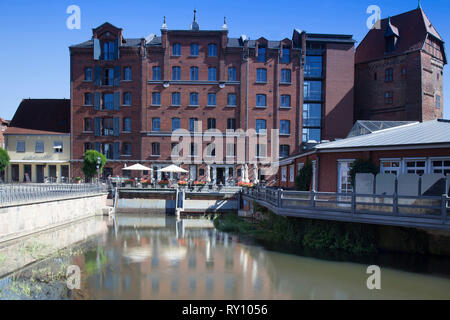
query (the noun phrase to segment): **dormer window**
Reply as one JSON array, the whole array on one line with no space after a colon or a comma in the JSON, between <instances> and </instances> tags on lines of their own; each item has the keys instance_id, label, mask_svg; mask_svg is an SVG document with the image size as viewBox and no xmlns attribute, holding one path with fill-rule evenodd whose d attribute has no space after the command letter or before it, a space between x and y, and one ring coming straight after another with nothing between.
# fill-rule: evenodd
<instances>
[{"instance_id":1,"label":"dormer window","mask_svg":"<svg viewBox=\"0 0 450 320\"><path fill-rule=\"evenodd\" d=\"M389 53L394 51L398 41L399 36L399 32L397 27L396 27L391 23L391 19L389 17L384 35L385 39L385 53Z\"/></svg>"},{"instance_id":2,"label":"dormer window","mask_svg":"<svg viewBox=\"0 0 450 320\"><path fill-rule=\"evenodd\" d=\"M259 46L258 47L258 54L257 61L260 62L265 62L266 58L266 47L261 45Z\"/></svg>"},{"instance_id":3,"label":"dormer window","mask_svg":"<svg viewBox=\"0 0 450 320\"><path fill-rule=\"evenodd\" d=\"M109 42L104 42L103 47L103 54L104 60L115 60L115 43L112 41L107 41Z\"/></svg>"},{"instance_id":4,"label":"dormer window","mask_svg":"<svg viewBox=\"0 0 450 320\"><path fill-rule=\"evenodd\" d=\"M393 36L385 38L385 51L386 53L393 52L395 48L396 42L397 40L395 36Z\"/></svg>"}]
</instances>

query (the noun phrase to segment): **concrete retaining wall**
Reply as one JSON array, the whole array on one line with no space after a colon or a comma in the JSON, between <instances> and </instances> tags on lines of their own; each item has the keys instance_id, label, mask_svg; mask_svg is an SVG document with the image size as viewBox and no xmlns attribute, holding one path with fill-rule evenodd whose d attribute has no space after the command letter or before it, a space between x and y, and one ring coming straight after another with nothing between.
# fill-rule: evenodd
<instances>
[{"instance_id":1,"label":"concrete retaining wall","mask_svg":"<svg viewBox=\"0 0 450 320\"><path fill-rule=\"evenodd\" d=\"M9 240L41 231L59 226L98 214L102 214L102 209L106 204L107 194L99 194L87 196L70 198L30 203L21 205L0 208L0 242Z\"/></svg>"}]
</instances>

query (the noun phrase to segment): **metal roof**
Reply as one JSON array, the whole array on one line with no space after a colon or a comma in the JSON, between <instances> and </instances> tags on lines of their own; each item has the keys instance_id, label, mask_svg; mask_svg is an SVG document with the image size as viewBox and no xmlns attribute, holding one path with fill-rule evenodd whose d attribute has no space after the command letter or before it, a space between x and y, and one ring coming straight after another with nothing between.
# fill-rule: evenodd
<instances>
[{"instance_id":1,"label":"metal roof","mask_svg":"<svg viewBox=\"0 0 450 320\"><path fill-rule=\"evenodd\" d=\"M361 120L356 121L347 138L371 133L377 131L395 127L405 125L405 124L416 123L413 121L381 121Z\"/></svg>"},{"instance_id":2,"label":"metal roof","mask_svg":"<svg viewBox=\"0 0 450 320\"><path fill-rule=\"evenodd\" d=\"M350 148L379 147L396 146L412 145L435 144L450 143L450 120L432 120L427 122L417 123L413 123L386 129L381 130L368 134L344 139L328 143L318 144L315 149L320 150Z\"/></svg>"}]
</instances>

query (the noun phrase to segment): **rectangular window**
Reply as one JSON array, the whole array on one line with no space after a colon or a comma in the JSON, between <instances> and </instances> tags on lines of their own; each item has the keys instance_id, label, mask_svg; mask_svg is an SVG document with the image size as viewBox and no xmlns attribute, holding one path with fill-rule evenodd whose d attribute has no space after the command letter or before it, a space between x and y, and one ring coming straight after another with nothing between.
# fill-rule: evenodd
<instances>
[{"instance_id":1,"label":"rectangular window","mask_svg":"<svg viewBox=\"0 0 450 320\"><path fill-rule=\"evenodd\" d=\"M152 68L152 79L155 80L161 80L161 68L157 66L156 66Z\"/></svg>"},{"instance_id":2,"label":"rectangular window","mask_svg":"<svg viewBox=\"0 0 450 320\"><path fill-rule=\"evenodd\" d=\"M152 95L152 105L160 105L161 103L161 99L160 92L153 92Z\"/></svg>"},{"instance_id":3,"label":"rectangular window","mask_svg":"<svg viewBox=\"0 0 450 320\"><path fill-rule=\"evenodd\" d=\"M386 82L390 82L393 81L393 69L391 68L387 68L385 71L385 80Z\"/></svg>"},{"instance_id":4,"label":"rectangular window","mask_svg":"<svg viewBox=\"0 0 450 320\"><path fill-rule=\"evenodd\" d=\"M449 175L450 175L450 157L449 159L437 160L432 160L432 173L438 174Z\"/></svg>"},{"instance_id":5,"label":"rectangular window","mask_svg":"<svg viewBox=\"0 0 450 320\"><path fill-rule=\"evenodd\" d=\"M280 107L286 108L290 108L291 106L291 96L289 95L281 95L280 102Z\"/></svg>"},{"instance_id":6,"label":"rectangular window","mask_svg":"<svg viewBox=\"0 0 450 320\"><path fill-rule=\"evenodd\" d=\"M114 159L114 148L112 143L106 143L102 145L103 152L102 153L104 154L106 158L111 160Z\"/></svg>"},{"instance_id":7,"label":"rectangular window","mask_svg":"<svg viewBox=\"0 0 450 320\"><path fill-rule=\"evenodd\" d=\"M90 118L85 118L84 121L84 132L92 132L93 130L92 123L92 119Z\"/></svg>"},{"instance_id":8,"label":"rectangular window","mask_svg":"<svg viewBox=\"0 0 450 320\"><path fill-rule=\"evenodd\" d=\"M63 142L61 141L54 141L54 153L63 153Z\"/></svg>"},{"instance_id":9,"label":"rectangular window","mask_svg":"<svg viewBox=\"0 0 450 320\"><path fill-rule=\"evenodd\" d=\"M44 153L44 142L42 141L36 141L35 148L35 153Z\"/></svg>"},{"instance_id":10,"label":"rectangular window","mask_svg":"<svg viewBox=\"0 0 450 320\"><path fill-rule=\"evenodd\" d=\"M280 145L280 158L284 158L289 156L290 148L290 146L288 145Z\"/></svg>"},{"instance_id":11,"label":"rectangular window","mask_svg":"<svg viewBox=\"0 0 450 320\"><path fill-rule=\"evenodd\" d=\"M179 118L172 118L172 131L174 131L178 129L180 129L181 125L181 119Z\"/></svg>"},{"instance_id":12,"label":"rectangular window","mask_svg":"<svg viewBox=\"0 0 450 320\"><path fill-rule=\"evenodd\" d=\"M410 173L420 175L420 176L424 174L425 173L426 165L426 161L424 160L405 160L406 164L406 173Z\"/></svg>"},{"instance_id":13,"label":"rectangular window","mask_svg":"<svg viewBox=\"0 0 450 320\"><path fill-rule=\"evenodd\" d=\"M237 105L237 101L236 94L232 93L229 93L227 97L227 105L230 106L235 106Z\"/></svg>"},{"instance_id":14,"label":"rectangular window","mask_svg":"<svg viewBox=\"0 0 450 320\"><path fill-rule=\"evenodd\" d=\"M303 127L321 127L322 104L312 103L305 103L303 106Z\"/></svg>"},{"instance_id":15,"label":"rectangular window","mask_svg":"<svg viewBox=\"0 0 450 320\"><path fill-rule=\"evenodd\" d=\"M229 157L234 157L236 154L236 144L234 143L227 143L226 146L226 156Z\"/></svg>"},{"instance_id":16,"label":"rectangular window","mask_svg":"<svg viewBox=\"0 0 450 320\"><path fill-rule=\"evenodd\" d=\"M283 69L282 71L281 69L281 83L291 83L291 70L287 69Z\"/></svg>"},{"instance_id":17,"label":"rectangular window","mask_svg":"<svg viewBox=\"0 0 450 320\"><path fill-rule=\"evenodd\" d=\"M217 45L215 44L209 44L208 47L208 56L211 57L216 57L217 55Z\"/></svg>"},{"instance_id":18,"label":"rectangular window","mask_svg":"<svg viewBox=\"0 0 450 320\"><path fill-rule=\"evenodd\" d=\"M234 118L230 118L228 119L227 120L227 129L230 130L236 130L236 119Z\"/></svg>"},{"instance_id":19,"label":"rectangular window","mask_svg":"<svg viewBox=\"0 0 450 320\"><path fill-rule=\"evenodd\" d=\"M282 52L282 63L289 64L290 62L290 48L287 47L283 47Z\"/></svg>"},{"instance_id":20,"label":"rectangular window","mask_svg":"<svg viewBox=\"0 0 450 320\"><path fill-rule=\"evenodd\" d=\"M321 141L321 129L319 128L303 128L302 131L302 141L306 143L311 142L316 142L316 143Z\"/></svg>"},{"instance_id":21,"label":"rectangular window","mask_svg":"<svg viewBox=\"0 0 450 320\"><path fill-rule=\"evenodd\" d=\"M255 127L256 133L262 133L260 134L266 133L266 120L262 119L256 119L256 123Z\"/></svg>"},{"instance_id":22,"label":"rectangular window","mask_svg":"<svg viewBox=\"0 0 450 320\"><path fill-rule=\"evenodd\" d=\"M208 106L216 106L216 94L213 93L209 93L208 96Z\"/></svg>"},{"instance_id":23,"label":"rectangular window","mask_svg":"<svg viewBox=\"0 0 450 320\"><path fill-rule=\"evenodd\" d=\"M103 97L103 109L106 110L113 110L114 108L114 94L106 93Z\"/></svg>"},{"instance_id":24,"label":"rectangular window","mask_svg":"<svg viewBox=\"0 0 450 320\"><path fill-rule=\"evenodd\" d=\"M195 81L199 80L198 79L198 67L191 67L190 70L190 80Z\"/></svg>"},{"instance_id":25,"label":"rectangular window","mask_svg":"<svg viewBox=\"0 0 450 320\"><path fill-rule=\"evenodd\" d=\"M216 68L212 67L208 68L208 81L216 81L217 79L216 75L217 71L216 73Z\"/></svg>"},{"instance_id":26,"label":"rectangular window","mask_svg":"<svg viewBox=\"0 0 450 320\"><path fill-rule=\"evenodd\" d=\"M216 129L216 119L214 118L208 118L207 121L207 129Z\"/></svg>"},{"instance_id":27,"label":"rectangular window","mask_svg":"<svg viewBox=\"0 0 450 320\"><path fill-rule=\"evenodd\" d=\"M294 182L295 176L295 171L294 173L295 167L294 165L290 165L289 169L290 173L290 182Z\"/></svg>"},{"instance_id":28,"label":"rectangular window","mask_svg":"<svg viewBox=\"0 0 450 320\"><path fill-rule=\"evenodd\" d=\"M315 101L320 101L322 98L322 82L320 81L313 81L307 80L309 81L304 81L304 100Z\"/></svg>"},{"instance_id":29,"label":"rectangular window","mask_svg":"<svg viewBox=\"0 0 450 320\"><path fill-rule=\"evenodd\" d=\"M172 80L180 80L180 67L176 66L172 67Z\"/></svg>"},{"instance_id":30,"label":"rectangular window","mask_svg":"<svg viewBox=\"0 0 450 320\"><path fill-rule=\"evenodd\" d=\"M131 71L131 67L125 67L124 70L124 80L126 81L130 81L132 80Z\"/></svg>"},{"instance_id":31,"label":"rectangular window","mask_svg":"<svg viewBox=\"0 0 450 320\"><path fill-rule=\"evenodd\" d=\"M102 129L101 131L103 136L114 136L114 122L113 118L105 118L101 120Z\"/></svg>"},{"instance_id":32,"label":"rectangular window","mask_svg":"<svg viewBox=\"0 0 450 320\"><path fill-rule=\"evenodd\" d=\"M391 174L395 174L397 177L400 173L400 168L401 168L399 160L383 160L382 162L381 160L380 172L382 173Z\"/></svg>"},{"instance_id":33,"label":"rectangular window","mask_svg":"<svg viewBox=\"0 0 450 320\"><path fill-rule=\"evenodd\" d=\"M198 100L198 93L190 93L190 106L198 106L199 101Z\"/></svg>"},{"instance_id":34,"label":"rectangular window","mask_svg":"<svg viewBox=\"0 0 450 320\"><path fill-rule=\"evenodd\" d=\"M90 93L85 93L84 96L84 105L89 106L93 105L92 104L92 94Z\"/></svg>"},{"instance_id":35,"label":"rectangular window","mask_svg":"<svg viewBox=\"0 0 450 320\"><path fill-rule=\"evenodd\" d=\"M172 95L172 105L175 106L180 106L181 104L181 96L179 92L173 92Z\"/></svg>"},{"instance_id":36,"label":"rectangular window","mask_svg":"<svg viewBox=\"0 0 450 320\"><path fill-rule=\"evenodd\" d=\"M198 119L196 118L190 118L190 132L192 132L197 131L198 127Z\"/></svg>"},{"instance_id":37,"label":"rectangular window","mask_svg":"<svg viewBox=\"0 0 450 320\"><path fill-rule=\"evenodd\" d=\"M84 150L85 154L87 152L85 151L92 150L92 144L90 142L86 142L85 144L84 142Z\"/></svg>"},{"instance_id":38,"label":"rectangular window","mask_svg":"<svg viewBox=\"0 0 450 320\"><path fill-rule=\"evenodd\" d=\"M17 141L16 144L16 152L21 153L25 152L25 141Z\"/></svg>"},{"instance_id":39,"label":"rectangular window","mask_svg":"<svg viewBox=\"0 0 450 320\"><path fill-rule=\"evenodd\" d=\"M280 134L286 135L290 135L290 120L280 120Z\"/></svg>"},{"instance_id":40,"label":"rectangular window","mask_svg":"<svg viewBox=\"0 0 450 320\"><path fill-rule=\"evenodd\" d=\"M190 155L192 156L196 156L197 154L197 144L195 143L191 143L190 146Z\"/></svg>"},{"instance_id":41,"label":"rectangular window","mask_svg":"<svg viewBox=\"0 0 450 320\"><path fill-rule=\"evenodd\" d=\"M131 104L131 93L129 92L125 92L123 96L123 104L126 106L130 106Z\"/></svg>"},{"instance_id":42,"label":"rectangular window","mask_svg":"<svg viewBox=\"0 0 450 320\"><path fill-rule=\"evenodd\" d=\"M85 74L84 81L92 81L92 68L88 67L90 68L86 68L85 70Z\"/></svg>"},{"instance_id":43,"label":"rectangular window","mask_svg":"<svg viewBox=\"0 0 450 320\"><path fill-rule=\"evenodd\" d=\"M281 169L281 180L282 182L286 182L287 180L287 167L285 166L284 165Z\"/></svg>"},{"instance_id":44,"label":"rectangular window","mask_svg":"<svg viewBox=\"0 0 450 320\"><path fill-rule=\"evenodd\" d=\"M229 67L228 70L228 81L237 81L237 72L235 67Z\"/></svg>"},{"instance_id":45,"label":"rectangular window","mask_svg":"<svg viewBox=\"0 0 450 320\"><path fill-rule=\"evenodd\" d=\"M265 107L267 106L266 101L266 95L264 94L257 94L256 97L256 106L259 107Z\"/></svg>"},{"instance_id":46,"label":"rectangular window","mask_svg":"<svg viewBox=\"0 0 450 320\"><path fill-rule=\"evenodd\" d=\"M386 91L385 94L385 104L393 104L393 92L391 91Z\"/></svg>"},{"instance_id":47,"label":"rectangular window","mask_svg":"<svg viewBox=\"0 0 450 320\"><path fill-rule=\"evenodd\" d=\"M160 130L160 118L152 118L152 131L157 132L161 131Z\"/></svg>"},{"instance_id":48,"label":"rectangular window","mask_svg":"<svg viewBox=\"0 0 450 320\"><path fill-rule=\"evenodd\" d=\"M172 55L175 56L181 56L181 44L177 43L175 43L174 45L173 43L173 48Z\"/></svg>"},{"instance_id":49,"label":"rectangular window","mask_svg":"<svg viewBox=\"0 0 450 320\"><path fill-rule=\"evenodd\" d=\"M350 178L350 165L351 165L353 161L339 161L338 159L338 192L341 193L348 193L353 191L353 189Z\"/></svg>"},{"instance_id":50,"label":"rectangular window","mask_svg":"<svg viewBox=\"0 0 450 320\"><path fill-rule=\"evenodd\" d=\"M154 142L153 144L152 142L152 155L157 156L161 155L160 154L160 144L158 142Z\"/></svg>"},{"instance_id":51,"label":"rectangular window","mask_svg":"<svg viewBox=\"0 0 450 320\"><path fill-rule=\"evenodd\" d=\"M256 156L259 157L266 157L266 144L256 144Z\"/></svg>"},{"instance_id":52,"label":"rectangular window","mask_svg":"<svg viewBox=\"0 0 450 320\"><path fill-rule=\"evenodd\" d=\"M306 56L304 71L304 76L307 78L318 78L322 77L322 56Z\"/></svg>"},{"instance_id":53,"label":"rectangular window","mask_svg":"<svg viewBox=\"0 0 450 320\"><path fill-rule=\"evenodd\" d=\"M131 143L126 142L122 144L122 155L127 156L131 156Z\"/></svg>"},{"instance_id":54,"label":"rectangular window","mask_svg":"<svg viewBox=\"0 0 450 320\"><path fill-rule=\"evenodd\" d=\"M256 82L261 83L266 83L267 81L267 70L263 68L257 68L256 78Z\"/></svg>"},{"instance_id":55,"label":"rectangular window","mask_svg":"<svg viewBox=\"0 0 450 320\"><path fill-rule=\"evenodd\" d=\"M190 55L193 56L198 56L199 54L199 45L195 43L193 43L192 45L191 43L190 50Z\"/></svg>"},{"instance_id":56,"label":"rectangular window","mask_svg":"<svg viewBox=\"0 0 450 320\"><path fill-rule=\"evenodd\" d=\"M267 47L259 45L261 46L258 46L258 54L257 61L260 62L265 62L266 60L266 48Z\"/></svg>"},{"instance_id":57,"label":"rectangular window","mask_svg":"<svg viewBox=\"0 0 450 320\"><path fill-rule=\"evenodd\" d=\"M131 118L124 118L123 121L123 132L131 132Z\"/></svg>"},{"instance_id":58,"label":"rectangular window","mask_svg":"<svg viewBox=\"0 0 450 320\"><path fill-rule=\"evenodd\" d=\"M113 42L104 42L104 47L103 54L104 60L114 60L115 58L115 43Z\"/></svg>"},{"instance_id":59,"label":"rectangular window","mask_svg":"<svg viewBox=\"0 0 450 320\"><path fill-rule=\"evenodd\" d=\"M439 109L440 109L441 103L441 99L440 95L436 95L436 108Z\"/></svg>"},{"instance_id":60,"label":"rectangular window","mask_svg":"<svg viewBox=\"0 0 450 320\"><path fill-rule=\"evenodd\" d=\"M103 85L110 86L112 86L114 82L114 73L112 68L106 68L104 69L103 80Z\"/></svg>"}]
</instances>

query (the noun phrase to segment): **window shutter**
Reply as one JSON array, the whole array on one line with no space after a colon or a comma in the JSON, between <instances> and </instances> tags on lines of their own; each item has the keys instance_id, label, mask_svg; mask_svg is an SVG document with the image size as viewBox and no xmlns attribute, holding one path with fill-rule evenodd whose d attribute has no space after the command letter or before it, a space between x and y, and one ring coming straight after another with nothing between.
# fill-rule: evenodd
<instances>
[{"instance_id":1,"label":"window shutter","mask_svg":"<svg viewBox=\"0 0 450 320\"><path fill-rule=\"evenodd\" d=\"M120 134L120 119L119 117L115 117L114 120L114 125L113 123L114 127L113 129L114 131L114 136L119 136Z\"/></svg>"},{"instance_id":2,"label":"window shutter","mask_svg":"<svg viewBox=\"0 0 450 320\"><path fill-rule=\"evenodd\" d=\"M94 142L94 149L99 152L101 152L101 143L99 142Z\"/></svg>"},{"instance_id":3,"label":"window shutter","mask_svg":"<svg viewBox=\"0 0 450 320\"><path fill-rule=\"evenodd\" d=\"M101 84L101 70L100 66L95 66L94 69L94 82L96 86L100 86Z\"/></svg>"},{"instance_id":4,"label":"window shutter","mask_svg":"<svg viewBox=\"0 0 450 320\"><path fill-rule=\"evenodd\" d=\"M93 52L94 56L94 60L100 60L101 55L101 51L100 40L98 39L94 39L93 41L93 45L94 49Z\"/></svg>"},{"instance_id":5,"label":"window shutter","mask_svg":"<svg viewBox=\"0 0 450 320\"><path fill-rule=\"evenodd\" d=\"M114 86L118 86L120 85L121 73L121 67L119 66L115 66L114 69Z\"/></svg>"},{"instance_id":6,"label":"window shutter","mask_svg":"<svg viewBox=\"0 0 450 320\"><path fill-rule=\"evenodd\" d=\"M114 151L113 149L114 154L114 158L115 160L119 160L120 156L120 142L114 142Z\"/></svg>"},{"instance_id":7,"label":"window shutter","mask_svg":"<svg viewBox=\"0 0 450 320\"><path fill-rule=\"evenodd\" d=\"M95 117L94 120L94 135L96 136L100 136L101 134L101 118L97 117Z\"/></svg>"},{"instance_id":8,"label":"window shutter","mask_svg":"<svg viewBox=\"0 0 450 320\"><path fill-rule=\"evenodd\" d=\"M95 92L94 95L94 110L100 110L100 106L101 94L99 92Z\"/></svg>"},{"instance_id":9,"label":"window shutter","mask_svg":"<svg viewBox=\"0 0 450 320\"><path fill-rule=\"evenodd\" d=\"M114 92L114 110L116 111L120 110L120 92Z\"/></svg>"},{"instance_id":10,"label":"window shutter","mask_svg":"<svg viewBox=\"0 0 450 320\"><path fill-rule=\"evenodd\" d=\"M120 46L120 39L116 39L115 41L114 54L116 60L120 59L119 58Z\"/></svg>"}]
</instances>

